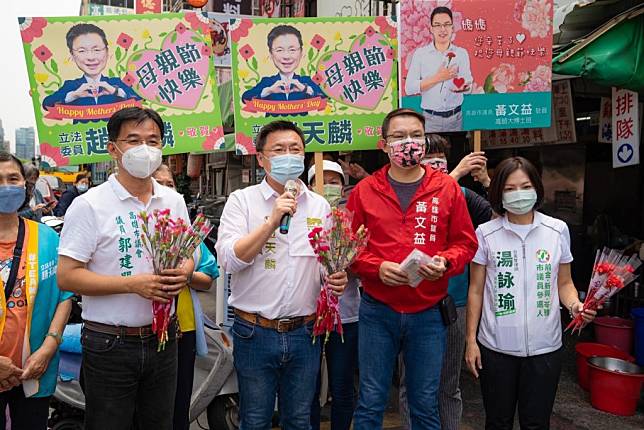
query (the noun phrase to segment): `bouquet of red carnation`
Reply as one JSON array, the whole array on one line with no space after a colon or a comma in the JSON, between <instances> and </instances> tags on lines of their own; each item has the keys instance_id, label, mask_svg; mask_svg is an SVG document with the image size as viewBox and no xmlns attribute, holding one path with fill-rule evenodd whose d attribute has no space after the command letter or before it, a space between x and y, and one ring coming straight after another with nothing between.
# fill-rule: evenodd
<instances>
[{"instance_id":1,"label":"bouquet of red carnation","mask_svg":"<svg viewBox=\"0 0 644 430\"><path fill-rule=\"evenodd\" d=\"M612 296L620 291L637 277L634 273L640 266L641 262L637 255L625 256L621 251L604 248L602 251L598 250L589 287L583 307L584 310L596 310L606 302ZM580 312L565 329L567 330L572 328L572 333L576 330L580 332L585 325L585 323Z\"/></svg>"},{"instance_id":2,"label":"bouquet of red carnation","mask_svg":"<svg viewBox=\"0 0 644 430\"><path fill-rule=\"evenodd\" d=\"M368 232L364 226L360 226L357 232L352 231L352 214L346 210L334 207L328 217L327 228L316 227L309 234L309 240L322 267L322 273L324 277L347 269L353 262L359 253L366 247L368 240ZM339 308L339 297L333 294L328 284L324 281L317 303L317 317L315 322L313 334L314 338L322 334L326 334L325 344L331 332L335 330L342 336L343 334Z\"/></svg>"},{"instance_id":3,"label":"bouquet of red carnation","mask_svg":"<svg viewBox=\"0 0 644 430\"><path fill-rule=\"evenodd\" d=\"M179 268L186 260L192 257L196 249L210 232L212 227L209 221L203 214L199 214L191 225L186 224L183 219L174 220L170 218L170 209L161 210L155 209L151 215L143 211L139 213L139 217L142 221L141 226L142 231L141 240L152 262L155 274L160 274L163 270ZM161 303L153 300L153 316L152 329L157 335L159 342L158 350L164 349L168 336L168 328L172 303Z\"/></svg>"}]
</instances>

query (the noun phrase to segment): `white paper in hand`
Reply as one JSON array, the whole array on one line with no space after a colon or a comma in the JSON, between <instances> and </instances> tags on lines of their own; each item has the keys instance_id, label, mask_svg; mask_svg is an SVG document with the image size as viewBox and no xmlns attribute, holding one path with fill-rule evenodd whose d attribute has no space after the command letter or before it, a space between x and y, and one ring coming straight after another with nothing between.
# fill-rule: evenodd
<instances>
[{"instance_id":1,"label":"white paper in hand","mask_svg":"<svg viewBox=\"0 0 644 430\"><path fill-rule=\"evenodd\" d=\"M421 266L432 262L434 258L429 256L425 253L415 248L400 264L400 269L406 273L410 282L409 285L415 289L424 279L418 272Z\"/></svg>"}]
</instances>

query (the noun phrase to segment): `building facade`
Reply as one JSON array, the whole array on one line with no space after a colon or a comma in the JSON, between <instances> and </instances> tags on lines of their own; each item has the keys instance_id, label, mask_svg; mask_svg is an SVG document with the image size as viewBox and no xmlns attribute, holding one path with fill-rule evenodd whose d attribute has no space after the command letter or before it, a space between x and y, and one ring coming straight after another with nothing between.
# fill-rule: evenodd
<instances>
[{"instance_id":1,"label":"building facade","mask_svg":"<svg viewBox=\"0 0 644 430\"><path fill-rule=\"evenodd\" d=\"M30 161L34 157L35 153L35 131L33 127L27 127L25 128L20 128L16 129L15 138L16 156L20 159Z\"/></svg>"}]
</instances>

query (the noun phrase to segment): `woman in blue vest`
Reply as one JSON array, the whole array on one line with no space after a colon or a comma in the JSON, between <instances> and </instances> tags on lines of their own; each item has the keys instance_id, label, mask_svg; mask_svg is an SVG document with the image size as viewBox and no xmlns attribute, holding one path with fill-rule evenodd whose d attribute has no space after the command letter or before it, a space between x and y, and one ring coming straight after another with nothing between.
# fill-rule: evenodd
<instances>
[{"instance_id":1,"label":"woman in blue vest","mask_svg":"<svg viewBox=\"0 0 644 430\"><path fill-rule=\"evenodd\" d=\"M538 172L532 163L521 157L513 157L500 163L490 184L489 199L493 209L500 217L478 227L477 234L479 248L471 266L467 310L466 347L466 362L469 369L476 377L480 375L483 400L486 413L486 429L512 429L517 403L521 429L548 429L562 365L562 331L559 307L561 303L574 317L581 313L586 322L593 321L595 311L584 310L571 276L570 234L565 222L545 215L537 211L544 199L544 187Z\"/></svg>"},{"instance_id":2,"label":"woman in blue vest","mask_svg":"<svg viewBox=\"0 0 644 430\"><path fill-rule=\"evenodd\" d=\"M26 201L26 181L24 168L18 159L5 152L0 152L0 284L3 288L0 297L0 428L6 428L4 412L8 405L12 429L46 430L49 411L49 399L55 390L58 365L58 348L62 340L62 334L71 309L71 293L62 292L58 289L56 279L58 236L53 230L42 224L19 217L17 211Z\"/></svg>"}]
</instances>

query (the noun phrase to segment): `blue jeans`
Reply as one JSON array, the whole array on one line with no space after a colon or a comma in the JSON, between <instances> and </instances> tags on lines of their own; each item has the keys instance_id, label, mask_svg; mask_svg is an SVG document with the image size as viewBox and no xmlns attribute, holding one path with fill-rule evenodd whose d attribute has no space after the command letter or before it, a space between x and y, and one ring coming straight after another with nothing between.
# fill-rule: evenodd
<instances>
[{"instance_id":1,"label":"blue jeans","mask_svg":"<svg viewBox=\"0 0 644 430\"><path fill-rule=\"evenodd\" d=\"M343 324L344 334L343 332L344 342L342 342L342 337L335 332L330 335L328 343L324 346L328 373L330 392L332 398L331 409L331 430L349 430L350 428L355 406L354 374L357 366L358 352L358 322ZM318 379L316 392L311 409L311 425L313 430L320 430L320 405L319 401L320 389L320 373ZM323 342L324 337L320 336L320 341Z\"/></svg>"},{"instance_id":2,"label":"blue jeans","mask_svg":"<svg viewBox=\"0 0 644 430\"><path fill-rule=\"evenodd\" d=\"M236 317L232 328L234 345L234 362L238 380L240 401L240 430L270 430L276 396L279 395L279 408L282 427L285 430L310 430L310 408L315 391L317 374L319 369L320 342L313 343L312 334L313 322L289 332L281 333L249 323Z\"/></svg>"},{"instance_id":3,"label":"blue jeans","mask_svg":"<svg viewBox=\"0 0 644 430\"><path fill-rule=\"evenodd\" d=\"M364 294L361 303L359 317L359 354L360 386L359 399L354 418L354 430L370 430L382 427L384 414L398 354L402 353L406 369L406 377L411 425L412 430L440 430L440 422L438 406L438 395L442 363L445 348L446 330L437 306L421 312L409 314L396 312L384 304Z\"/></svg>"}]
</instances>

